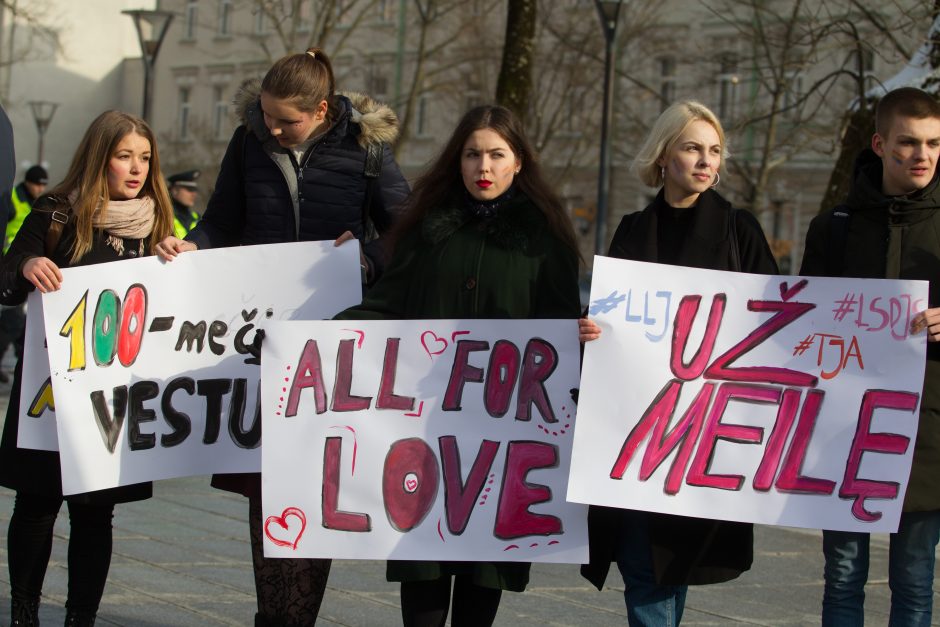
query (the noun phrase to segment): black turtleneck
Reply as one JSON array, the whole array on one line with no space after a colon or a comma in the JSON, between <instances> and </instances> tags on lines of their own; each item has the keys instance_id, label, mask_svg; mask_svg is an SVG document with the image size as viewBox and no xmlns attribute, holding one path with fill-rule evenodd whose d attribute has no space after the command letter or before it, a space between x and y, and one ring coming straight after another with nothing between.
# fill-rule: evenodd
<instances>
[{"instance_id":1,"label":"black turtleneck","mask_svg":"<svg viewBox=\"0 0 940 627\"><path fill-rule=\"evenodd\" d=\"M678 265L679 254L686 242L687 236L691 229L694 206L683 208L672 207L663 199L657 198L656 204L657 218L657 226L658 262L667 264Z\"/></svg>"}]
</instances>

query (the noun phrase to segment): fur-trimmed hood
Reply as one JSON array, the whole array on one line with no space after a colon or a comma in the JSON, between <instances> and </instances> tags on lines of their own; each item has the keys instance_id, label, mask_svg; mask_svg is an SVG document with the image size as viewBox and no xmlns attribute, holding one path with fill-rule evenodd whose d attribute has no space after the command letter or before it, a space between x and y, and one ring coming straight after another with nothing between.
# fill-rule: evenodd
<instances>
[{"instance_id":1,"label":"fur-trimmed hood","mask_svg":"<svg viewBox=\"0 0 940 627\"><path fill-rule=\"evenodd\" d=\"M378 102L366 95L355 92L338 93L333 104L335 116L331 129L346 132L349 123L355 124L358 129L348 129L356 133L358 143L364 147L371 143L393 143L398 137L398 119L396 113L388 106ZM264 123L263 116L260 106L261 81L257 79L248 79L239 87L233 100L240 122L253 132L258 139L263 143L270 138L270 133Z\"/></svg>"}]
</instances>

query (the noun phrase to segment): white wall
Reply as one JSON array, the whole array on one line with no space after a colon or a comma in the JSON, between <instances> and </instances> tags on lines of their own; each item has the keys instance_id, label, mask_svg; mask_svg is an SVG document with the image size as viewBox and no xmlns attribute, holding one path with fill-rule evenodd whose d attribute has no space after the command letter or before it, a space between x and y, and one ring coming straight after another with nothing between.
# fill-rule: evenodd
<instances>
[{"instance_id":1,"label":"white wall","mask_svg":"<svg viewBox=\"0 0 940 627\"><path fill-rule=\"evenodd\" d=\"M9 101L7 112L13 124L18 168L16 181L37 158L38 136L28 100L46 100L60 103L45 136L44 159L49 170L51 183L55 184L64 176L76 146L88 124L102 111L117 107L139 115L143 87L139 45L131 17L121 14L122 10L136 8L154 8L154 0L35 0L48 6L48 22L60 29L62 51L54 55L48 50L34 50L29 53L34 60L17 63L11 68ZM25 25L17 24L16 41L25 41ZM4 40L5 49L10 17L8 12Z\"/></svg>"}]
</instances>

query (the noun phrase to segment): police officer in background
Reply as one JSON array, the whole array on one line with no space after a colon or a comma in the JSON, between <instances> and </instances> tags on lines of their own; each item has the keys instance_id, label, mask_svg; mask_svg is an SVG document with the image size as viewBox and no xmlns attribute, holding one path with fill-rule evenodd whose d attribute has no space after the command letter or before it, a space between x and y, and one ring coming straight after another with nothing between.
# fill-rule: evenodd
<instances>
[{"instance_id":1,"label":"police officer in background","mask_svg":"<svg viewBox=\"0 0 940 627\"><path fill-rule=\"evenodd\" d=\"M45 169L39 165L34 165L27 170L23 181L13 189L9 197L9 203L6 208L7 223L3 248L4 253L8 248L36 199L44 193L48 182L48 175Z\"/></svg>"},{"instance_id":2,"label":"police officer in background","mask_svg":"<svg viewBox=\"0 0 940 627\"><path fill-rule=\"evenodd\" d=\"M200 175L200 170L190 170L171 175L167 178L168 186L172 201L174 213L174 235L181 239L195 226L201 216L193 209L198 195L198 187L196 182Z\"/></svg>"},{"instance_id":3,"label":"police officer in background","mask_svg":"<svg viewBox=\"0 0 940 627\"><path fill-rule=\"evenodd\" d=\"M48 183L48 173L41 165L34 165L27 170L23 181L12 190L4 199L5 206L1 209L6 219L5 235L2 252L6 252L36 200L43 194ZM23 336L26 321L25 304L0 308L0 359L12 343L17 357L21 359L23 348ZM0 382L9 382L9 375L0 369Z\"/></svg>"}]
</instances>

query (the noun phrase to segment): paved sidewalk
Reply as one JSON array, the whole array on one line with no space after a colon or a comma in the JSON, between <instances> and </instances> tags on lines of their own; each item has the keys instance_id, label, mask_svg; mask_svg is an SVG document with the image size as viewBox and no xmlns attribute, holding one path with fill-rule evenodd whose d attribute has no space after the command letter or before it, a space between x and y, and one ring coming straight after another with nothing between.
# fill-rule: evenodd
<instances>
[{"instance_id":1,"label":"paved sidewalk","mask_svg":"<svg viewBox=\"0 0 940 627\"><path fill-rule=\"evenodd\" d=\"M164 626L251 625L255 609L247 526L247 500L209 487L206 476L156 483L154 499L116 507L114 553L108 582L97 625ZM777 626L818 625L822 583L821 539L818 533L784 528L758 527L756 535L756 557L753 569L732 583L690 589L683 625L756 625ZM523 594L505 593L496 624L503 626L593 626L626 625L621 581L614 565L606 590L598 592L579 576L576 566L534 565L529 589ZM318 625L380 626L401 624L396 585L385 582L383 562L335 561ZM44 625L62 625L66 587L67 514L64 507L56 526L56 535L40 614ZM886 625L889 594L886 578L887 537L874 538L867 606L868 625ZM0 625L8 622L9 584L4 541L0 545ZM13 494L0 488L0 530L5 532L13 506ZM0 385L0 416L4 415L9 384Z\"/></svg>"}]
</instances>

